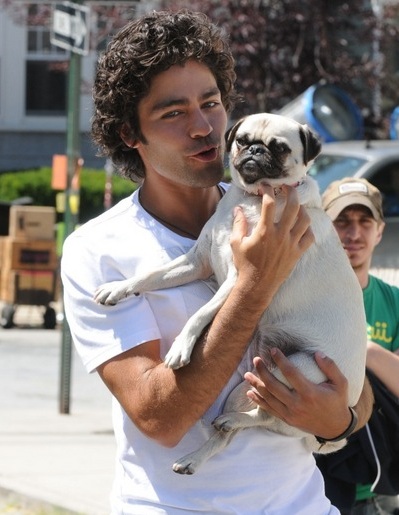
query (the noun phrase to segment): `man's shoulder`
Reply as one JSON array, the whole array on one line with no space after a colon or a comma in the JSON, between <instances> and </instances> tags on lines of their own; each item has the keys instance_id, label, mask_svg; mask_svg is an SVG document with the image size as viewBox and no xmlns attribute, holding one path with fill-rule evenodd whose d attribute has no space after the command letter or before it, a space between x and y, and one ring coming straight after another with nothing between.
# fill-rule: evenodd
<instances>
[{"instance_id":1,"label":"man's shoulder","mask_svg":"<svg viewBox=\"0 0 399 515\"><path fill-rule=\"evenodd\" d=\"M398 291L399 293L399 288L392 280L392 283L389 276L379 272L380 271L375 271L371 270L369 277L373 280L372 281L384 288L390 289L393 291Z\"/></svg>"},{"instance_id":2,"label":"man's shoulder","mask_svg":"<svg viewBox=\"0 0 399 515\"><path fill-rule=\"evenodd\" d=\"M66 238L63 245L63 254L66 253L84 252L84 248L90 253L95 253L95 249L101 249L105 246L112 246L112 242L118 237L121 232L131 230L131 225L126 220L135 218L131 213L133 204L131 196L122 200L108 210L82 224L78 227L70 234Z\"/></svg>"},{"instance_id":3,"label":"man's shoulder","mask_svg":"<svg viewBox=\"0 0 399 515\"><path fill-rule=\"evenodd\" d=\"M129 215L133 206L133 198L132 195L125 198L120 201L114 206L95 217L78 226L74 232L69 237L75 238L76 237L82 237L97 231L102 231L107 227L118 226L123 223L123 218Z\"/></svg>"},{"instance_id":4,"label":"man's shoulder","mask_svg":"<svg viewBox=\"0 0 399 515\"><path fill-rule=\"evenodd\" d=\"M377 276L371 273L369 277L370 279L370 284L372 291L376 292L380 291L382 295L386 296L392 299L399 305L399 287L393 284L390 284L387 280Z\"/></svg>"}]
</instances>

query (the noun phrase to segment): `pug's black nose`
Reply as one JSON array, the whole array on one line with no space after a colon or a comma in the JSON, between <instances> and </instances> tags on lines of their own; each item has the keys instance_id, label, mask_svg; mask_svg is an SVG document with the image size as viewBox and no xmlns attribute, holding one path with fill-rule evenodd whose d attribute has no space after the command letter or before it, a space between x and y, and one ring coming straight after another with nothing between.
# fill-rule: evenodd
<instances>
[{"instance_id":1,"label":"pug's black nose","mask_svg":"<svg viewBox=\"0 0 399 515\"><path fill-rule=\"evenodd\" d=\"M251 155L261 155L265 153L265 147L260 145L254 145L256 144L252 145L251 145L248 150Z\"/></svg>"}]
</instances>

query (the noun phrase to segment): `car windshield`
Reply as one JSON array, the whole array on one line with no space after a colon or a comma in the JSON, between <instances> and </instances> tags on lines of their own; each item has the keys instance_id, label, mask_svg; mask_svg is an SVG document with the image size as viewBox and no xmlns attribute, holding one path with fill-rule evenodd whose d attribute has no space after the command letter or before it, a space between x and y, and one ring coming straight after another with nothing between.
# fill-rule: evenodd
<instances>
[{"instance_id":1,"label":"car windshield","mask_svg":"<svg viewBox=\"0 0 399 515\"><path fill-rule=\"evenodd\" d=\"M353 176L356 172L367 160L351 156L342 156L322 154L317 158L315 162L311 167L308 173L311 176L317 181L321 192L323 192L331 182L349 176Z\"/></svg>"}]
</instances>

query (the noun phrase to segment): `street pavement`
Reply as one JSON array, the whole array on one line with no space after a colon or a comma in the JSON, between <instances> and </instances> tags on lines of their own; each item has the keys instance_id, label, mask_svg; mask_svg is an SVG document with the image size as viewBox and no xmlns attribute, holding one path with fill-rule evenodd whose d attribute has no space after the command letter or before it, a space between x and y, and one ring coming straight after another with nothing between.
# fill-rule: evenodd
<instances>
[{"instance_id":1,"label":"street pavement","mask_svg":"<svg viewBox=\"0 0 399 515\"><path fill-rule=\"evenodd\" d=\"M73 349L70 387L63 390L63 407L69 398L69 414L60 414L60 377L62 332L59 326L55 330L41 329L42 317L38 307L30 306L17 308L14 320L16 328L0 330L0 513L19 515L38 512L21 510L18 506L27 505L31 507L40 503L40 514L72 512L87 515L106 515L109 511L109 495L113 478L115 447L111 421L111 396L96 374L87 374Z\"/></svg>"}]
</instances>

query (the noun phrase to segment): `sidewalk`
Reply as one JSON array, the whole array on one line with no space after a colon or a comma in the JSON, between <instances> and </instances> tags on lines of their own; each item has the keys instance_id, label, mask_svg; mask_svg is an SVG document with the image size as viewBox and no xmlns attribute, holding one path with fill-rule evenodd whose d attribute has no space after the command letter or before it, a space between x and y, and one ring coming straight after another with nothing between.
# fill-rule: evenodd
<instances>
[{"instance_id":1,"label":"sidewalk","mask_svg":"<svg viewBox=\"0 0 399 515\"><path fill-rule=\"evenodd\" d=\"M113 468L114 442L108 419L104 413L97 413L69 415L59 415L36 410L19 413L11 412L3 413L0 434L0 485L4 490L13 492L30 500L42 501L47 504L64 508L77 513L95 515L104 515L108 513L108 498L111 486Z\"/></svg>"},{"instance_id":2,"label":"sidewalk","mask_svg":"<svg viewBox=\"0 0 399 515\"><path fill-rule=\"evenodd\" d=\"M0 444L0 514L19 515L61 515L69 512L87 515L105 515L109 513L109 499L114 469L115 445L111 421L111 396L96 374L88 375L73 352L71 383L71 403L70 414L60 414L58 409L61 330L46 330L33 326L29 328L0 329Z\"/></svg>"}]
</instances>

